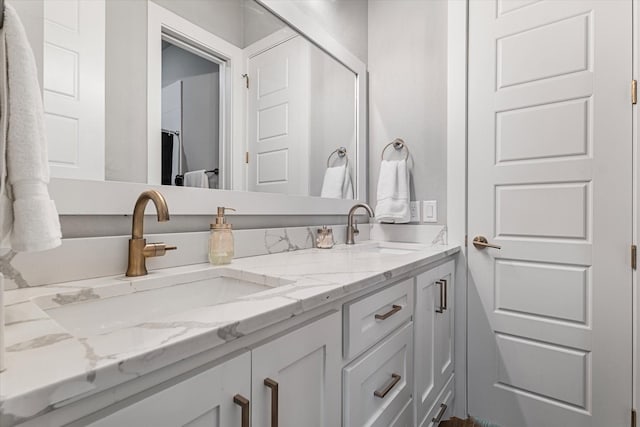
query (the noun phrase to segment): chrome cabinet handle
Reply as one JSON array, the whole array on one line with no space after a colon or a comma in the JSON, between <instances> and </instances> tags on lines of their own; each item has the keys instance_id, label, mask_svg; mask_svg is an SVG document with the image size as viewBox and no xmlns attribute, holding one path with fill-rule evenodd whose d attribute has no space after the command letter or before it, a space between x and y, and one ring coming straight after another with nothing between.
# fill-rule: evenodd
<instances>
[{"instance_id":1,"label":"chrome cabinet handle","mask_svg":"<svg viewBox=\"0 0 640 427\"><path fill-rule=\"evenodd\" d=\"M380 320L385 320L393 315L402 309L402 306L394 304L393 306L392 304L392 309L387 312L383 314L375 314L375 319Z\"/></svg>"},{"instance_id":2,"label":"chrome cabinet handle","mask_svg":"<svg viewBox=\"0 0 640 427\"><path fill-rule=\"evenodd\" d=\"M488 240L483 236L476 236L473 240L473 244L476 248L481 250L487 248L492 248L500 250L501 246L493 244L488 243Z\"/></svg>"},{"instance_id":3,"label":"chrome cabinet handle","mask_svg":"<svg viewBox=\"0 0 640 427\"><path fill-rule=\"evenodd\" d=\"M380 390L375 390L374 392L374 396L380 398L384 398L397 384L401 379L401 376L397 374L393 373L391 381L383 388Z\"/></svg>"},{"instance_id":4,"label":"chrome cabinet handle","mask_svg":"<svg viewBox=\"0 0 640 427\"><path fill-rule=\"evenodd\" d=\"M432 422L436 423L436 424L440 422L443 416L447 409L447 405L443 403L442 403L439 411L436 417L432 418Z\"/></svg>"},{"instance_id":5,"label":"chrome cabinet handle","mask_svg":"<svg viewBox=\"0 0 640 427\"><path fill-rule=\"evenodd\" d=\"M447 310L448 306L448 296L447 281L448 280L444 279L439 280L442 282L442 287L444 290L444 304L442 308L443 310Z\"/></svg>"},{"instance_id":6,"label":"chrome cabinet handle","mask_svg":"<svg viewBox=\"0 0 640 427\"><path fill-rule=\"evenodd\" d=\"M249 413L250 403L248 399L237 393L233 398L234 403L241 407L241 427L249 427L249 418L250 414Z\"/></svg>"},{"instance_id":7,"label":"chrome cabinet handle","mask_svg":"<svg viewBox=\"0 0 640 427\"><path fill-rule=\"evenodd\" d=\"M263 384L271 389L271 427L278 427L278 406L279 384L274 380L270 378L266 378Z\"/></svg>"},{"instance_id":8,"label":"chrome cabinet handle","mask_svg":"<svg viewBox=\"0 0 640 427\"><path fill-rule=\"evenodd\" d=\"M440 295L439 308L436 309L435 312L440 314L445 312L443 311L446 310L446 281L441 280L439 281L434 282L439 285L440 289Z\"/></svg>"}]
</instances>

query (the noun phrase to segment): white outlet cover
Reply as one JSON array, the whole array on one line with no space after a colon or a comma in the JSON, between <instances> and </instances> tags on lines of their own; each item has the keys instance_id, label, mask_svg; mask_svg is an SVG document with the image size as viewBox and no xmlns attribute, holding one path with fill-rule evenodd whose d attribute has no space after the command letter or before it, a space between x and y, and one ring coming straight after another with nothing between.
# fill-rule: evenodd
<instances>
[{"instance_id":1,"label":"white outlet cover","mask_svg":"<svg viewBox=\"0 0 640 427\"><path fill-rule=\"evenodd\" d=\"M421 221L420 214L420 203L417 201L411 201L410 204L410 222L415 222L419 223Z\"/></svg>"},{"instance_id":2,"label":"white outlet cover","mask_svg":"<svg viewBox=\"0 0 640 427\"><path fill-rule=\"evenodd\" d=\"M437 222L437 201L422 201L423 213L423 222L433 223Z\"/></svg>"}]
</instances>

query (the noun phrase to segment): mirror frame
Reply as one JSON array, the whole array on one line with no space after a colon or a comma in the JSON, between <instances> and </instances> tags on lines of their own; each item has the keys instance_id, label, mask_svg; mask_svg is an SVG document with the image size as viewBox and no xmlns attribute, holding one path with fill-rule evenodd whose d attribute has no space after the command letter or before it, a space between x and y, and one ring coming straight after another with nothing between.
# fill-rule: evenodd
<instances>
[{"instance_id":1,"label":"mirror frame","mask_svg":"<svg viewBox=\"0 0 640 427\"><path fill-rule=\"evenodd\" d=\"M333 199L307 196L296 196L280 194L227 190L219 190L155 185L146 183L132 183L112 181L95 181L60 178L52 178L49 189L52 198L55 202L60 215L124 215L131 214L134 203L140 193L148 189L155 189L162 192L170 207L171 215L213 215L217 206L228 206L236 208L238 215L345 215L353 204L366 201L368 193L367 152L368 141L367 128L367 74L366 65L324 30L321 25L311 19L293 2L284 2L280 0L255 0L260 4L324 50L353 72L356 79L356 151L357 177L356 200ZM235 70L232 75L241 79L240 74ZM232 110L237 108L234 100ZM238 147L232 147L234 152ZM153 213L150 207L148 213Z\"/></svg>"}]
</instances>

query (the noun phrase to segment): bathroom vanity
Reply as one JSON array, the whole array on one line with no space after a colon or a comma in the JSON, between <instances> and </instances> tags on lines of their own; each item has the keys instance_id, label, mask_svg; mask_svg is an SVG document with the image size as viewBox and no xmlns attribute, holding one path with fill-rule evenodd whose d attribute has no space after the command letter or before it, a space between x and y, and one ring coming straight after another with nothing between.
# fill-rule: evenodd
<instances>
[{"instance_id":1,"label":"bathroom vanity","mask_svg":"<svg viewBox=\"0 0 640 427\"><path fill-rule=\"evenodd\" d=\"M256 426L432 426L449 413L453 399L454 372L453 367L454 278L456 246L363 241L352 246L340 245L330 250L310 249L237 259L227 268L202 264L157 270L142 278L109 277L7 292L7 357L11 368L0 374L0 426L129 426L138 425L171 426L185 425Z\"/></svg>"}]
</instances>

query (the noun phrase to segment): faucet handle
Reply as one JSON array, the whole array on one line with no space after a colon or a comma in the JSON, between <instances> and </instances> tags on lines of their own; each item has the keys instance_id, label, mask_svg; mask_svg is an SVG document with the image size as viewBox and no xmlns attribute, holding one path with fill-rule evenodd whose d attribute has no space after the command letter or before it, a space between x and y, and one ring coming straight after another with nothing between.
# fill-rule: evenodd
<instances>
[{"instance_id":1,"label":"faucet handle","mask_svg":"<svg viewBox=\"0 0 640 427\"><path fill-rule=\"evenodd\" d=\"M172 245L167 245L161 242L157 243L150 243L146 245L143 250L143 255L146 257L152 257L161 256L165 255L166 251L172 250L176 250L178 246Z\"/></svg>"},{"instance_id":2,"label":"faucet handle","mask_svg":"<svg viewBox=\"0 0 640 427\"><path fill-rule=\"evenodd\" d=\"M354 219L352 227L353 233L354 237L355 236L359 235L359 231L358 227L357 220Z\"/></svg>"}]
</instances>

